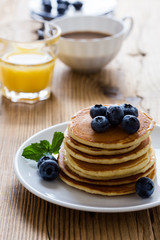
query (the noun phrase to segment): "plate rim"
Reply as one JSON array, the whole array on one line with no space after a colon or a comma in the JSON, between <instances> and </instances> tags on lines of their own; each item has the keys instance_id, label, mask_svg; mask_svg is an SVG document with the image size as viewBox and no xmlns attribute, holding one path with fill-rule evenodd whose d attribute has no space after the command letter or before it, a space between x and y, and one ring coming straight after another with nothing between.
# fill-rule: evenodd
<instances>
[{"instance_id":1,"label":"plate rim","mask_svg":"<svg viewBox=\"0 0 160 240\"><path fill-rule=\"evenodd\" d=\"M26 182L19 170L18 162L18 158L20 154L21 151L28 141L42 133L43 133L51 129L56 128L67 125L70 121L66 121L51 126L43 129L39 131L32 135L21 144L16 153L14 159L14 170L19 181L28 191L42 199L51 203L59 206L68 208L76 210L94 212L114 213L127 212L131 212L143 210L148 209L159 206L160 205L160 201L155 201L153 202L140 205L131 206L123 207L96 207L80 205L74 203L74 204L69 203L54 199L50 198L49 197L44 195L43 193L38 191L33 187ZM160 125L158 124L156 124L155 129L157 126L160 131ZM62 181L61 179L58 180Z\"/></svg>"}]
</instances>

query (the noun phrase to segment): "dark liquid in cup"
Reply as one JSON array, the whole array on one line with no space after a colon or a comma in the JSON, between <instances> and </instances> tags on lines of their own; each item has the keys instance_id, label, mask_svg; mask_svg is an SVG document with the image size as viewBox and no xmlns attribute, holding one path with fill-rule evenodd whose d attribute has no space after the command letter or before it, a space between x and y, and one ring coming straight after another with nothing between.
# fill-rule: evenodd
<instances>
[{"instance_id":1,"label":"dark liquid in cup","mask_svg":"<svg viewBox=\"0 0 160 240\"><path fill-rule=\"evenodd\" d=\"M74 39L93 39L100 38L111 37L112 35L108 33L99 32L87 31L78 31L76 32L70 32L62 34L61 36L65 38Z\"/></svg>"}]
</instances>

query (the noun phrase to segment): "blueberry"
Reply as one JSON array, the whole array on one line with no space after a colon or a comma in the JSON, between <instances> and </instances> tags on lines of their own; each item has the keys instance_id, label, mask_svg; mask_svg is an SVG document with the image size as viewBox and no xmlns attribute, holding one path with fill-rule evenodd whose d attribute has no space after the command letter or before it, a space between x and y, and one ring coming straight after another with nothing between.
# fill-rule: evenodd
<instances>
[{"instance_id":1,"label":"blueberry","mask_svg":"<svg viewBox=\"0 0 160 240\"><path fill-rule=\"evenodd\" d=\"M106 116L107 108L108 107L106 107L101 104L97 104L93 106L92 106L90 110L90 116L93 118L97 116Z\"/></svg>"},{"instance_id":2,"label":"blueberry","mask_svg":"<svg viewBox=\"0 0 160 240\"><path fill-rule=\"evenodd\" d=\"M66 7L67 10L70 4L70 2L68 1L61 0L57 0L57 4L59 5L60 4L64 4Z\"/></svg>"},{"instance_id":3,"label":"blueberry","mask_svg":"<svg viewBox=\"0 0 160 240\"><path fill-rule=\"evenodd\" d=\"M46 180L53 180L57 178L59 174L60 169L58 163L56 161L52 160L45 160L47 161L43 161L39 167L39 172L41 177Z\"/></svg>"},{"instance_id":4,"label":"blueberry","mask_svg":"<svg viewBox=\"0 0 160 240\"><path fill-rule=\"evenodd\" d=\"M71 4L70 3L69 1L63 1L63 2L67 7Z\"/></svg>"},{"instance_id":5,"label":"blueberry","mask_svg":"<svg viewBox=\"0 0 160 240\"><path fill-rule=\"evenodd\" d=\"M38 36L38 40L40 40L44 39L44 32L43 31L39 29L37 32Z\"/></svg>"},{"instance_id":6,"label":"blueberry","mask_svg":"<svg viewBox=\"0 0 160 240\"><path fill-rule=\"evenodd\" d=\"M109 127L109 123L108 119L104 116L97 116L94 118L93 119L91 123L91 126L93 130L99 133L105 132L108 128Z\"/></svg>"},{"instance_id":7,"label":"blueberry","mask_svg":"<svg viewBox=\"0 0 160 240\"><path fill-rule=\"evenodd\" d=\"M83 4L81 1L77 1L73 3L73 5L76 10L80 10L82 8Z\"/></svg>"},{"instance_id":8,"label":"blueberry","mask_svg":"<svg viewBox=\"0 0 160 240\"><path fill-rule=\"evenodd\" d=\"M107 117L111 125L115 125L115 126L121 123L122 120L124 116L124 113L120 106L113 105L115 106L110 106L107 110Z\"/></svg>"},{"instance_id":9,"label":"blueberry","mask_svg":"<svg viewBox=\"0 0 160 240\"><path fill-rule=\"evenodd\" d=\"M132 134L138 131L139 127L140 127L140 123L137 117L132 115L125 115L123 119L122 120L121 124L123 129L128 133Z\"/></svg>"},{"instance_id":10,"label":"blueberry","mask_svg":"<svg viewBox=\"0 0 160 240\"><path fill-rule=\"evenodd\" d=\"M137 117L138 117L138 109L130 104L122 104L121 107L124 112L124 115L133 115Z\"/></svg>"},{"instance_id":11,"label":"blueberry","mask_svg":"<svg viewBox=\"0 0 160 240\"><path fill-rule=\"evenodd\" d=\"M56 162L56 160L52 155L49 155L41 157L37 164L38 169L42 163L43 162L47 160L55 160Z\"/></svg>"},{"instance_id":12,"label":"blueberry","mask_svg":"<svg viewBox=\"0 0 160 240\"><path fill-rule=\"evenodd\" d=\"M67 9L69 7L65 5L67 4L61 3L59 4L58 5L57 10L59 14L63 15Z\"/></svg>"},{"instance_id":13,"label":"blueberry","mask_svg":"<svg viewBox=\"0 0 160 240\"><path fill-rule=\"evenodd\" d=\"M52 4L50 0L43 0L42 2L44 9L44 11L49 12L51 12L52 8Z\"/></svg>"},{"instance_id":14,"label":"blueberry","mask_svg":"<svg viewBox=\"0 0 160 240\"><path fill-rule=\"evenodd\" d=\"M147 198L151 196L154 191L154 184L152 180L150 178L146 177L143 177L139 179L138 180L135 185L135 189L137 194L142 198Z\"/></svg>"}]
</instances>

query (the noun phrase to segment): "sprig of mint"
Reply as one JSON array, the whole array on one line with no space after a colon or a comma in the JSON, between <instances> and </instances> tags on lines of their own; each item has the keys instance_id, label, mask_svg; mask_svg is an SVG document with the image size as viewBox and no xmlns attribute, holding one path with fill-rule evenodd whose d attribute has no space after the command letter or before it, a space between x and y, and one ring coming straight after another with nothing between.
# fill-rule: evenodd
<instances>
[{"instance_id":1,"label":"sprig of mint","mask_svg":"<svg viewBox=\"0 0 160 240\"><path fill-rule=\"evenodd\" d=\"M33 143L25 148L23 150L22 156L28 159L35 160L37 163L41 157L53 154L58 154L59 152L60 147L62 143L64 136L65 135L61 132L55 132L53 136L52 143L50 144L51 143L47 140L41 140L40 143Z\"/></svg>"}]
</instances>

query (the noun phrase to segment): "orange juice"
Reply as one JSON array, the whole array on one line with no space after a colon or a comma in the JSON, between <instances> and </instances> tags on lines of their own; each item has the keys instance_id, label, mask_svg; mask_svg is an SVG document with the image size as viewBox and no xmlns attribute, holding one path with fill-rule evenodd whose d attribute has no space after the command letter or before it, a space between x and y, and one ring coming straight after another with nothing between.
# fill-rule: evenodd
<instances>
[{"instance_id":1,"label":"orange juice","mask_svg":"<svg viewBox=\"0 0 160 240\"><path fill-rule=\"evenodd\" d=\"M13 102L17 102L32 103L47 99L50 97L51 92L51 88L52 78L55 62L56 57L58 52L58 42L60 37L61 31L59 27L54 24L50 22L45 22L33 20L14 20L16 21L11 21L1 24L0 31L0 82L2 95L9 99ZM43 38L40 38L39 32L41 31Z\"/></svg>"},{"instance_id":2,"label":"orange juice","mask_svg":"<svg viewBox=\"0 0 160 240\"><path fill-rule=\"evenodd\" d=\"M35 93L45 89L49 86L50 87L52 79L53 72L55 61L56 60L49 55L50 54L44 53L35 52L31 53L21 52L15 53L17 52L13 52L5 55L1 58L0 63L0 75L3 87L9 91L9 92L13 91L17 93Z\"/></svg>"}]
</instances>

